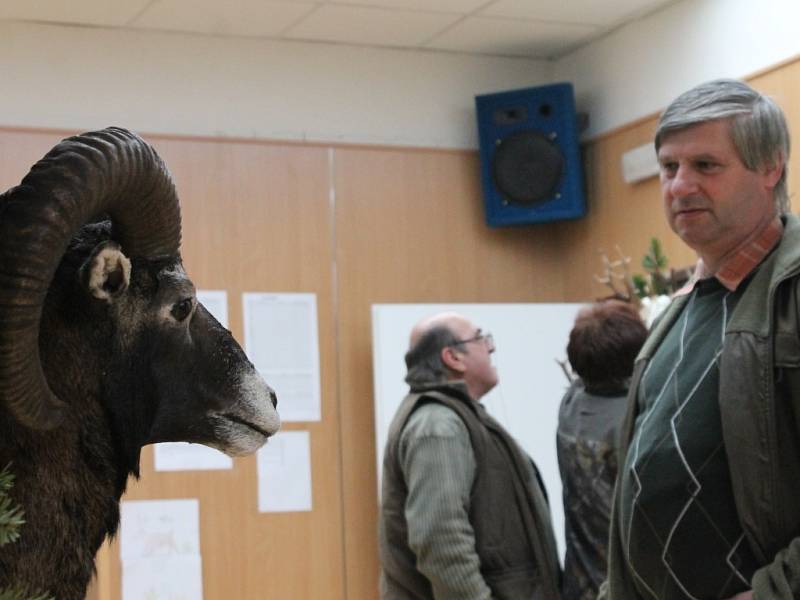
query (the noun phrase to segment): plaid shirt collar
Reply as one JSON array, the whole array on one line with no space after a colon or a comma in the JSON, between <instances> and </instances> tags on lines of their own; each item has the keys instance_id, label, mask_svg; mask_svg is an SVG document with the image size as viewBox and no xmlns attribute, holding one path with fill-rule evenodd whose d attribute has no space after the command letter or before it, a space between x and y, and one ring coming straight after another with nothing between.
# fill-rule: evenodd
<instances>
[{"instance_id":1,"label":"plaid shirt collar","mask_svg":"<svg viewBox=\"0 0 800 600\"><path fill-rule=\"evenodd\" d=\"M779 242L783 233L783 225L780 218L776 218L765 227L748 243L735 253L723 261L716 273L710 273L702 259L698 259L694 273L690 280L673 296L681 296L691 292L698 281L713 276L726 288L731 291L735 291L738 286L764 259Z\"/></svg>"}]
</instances>

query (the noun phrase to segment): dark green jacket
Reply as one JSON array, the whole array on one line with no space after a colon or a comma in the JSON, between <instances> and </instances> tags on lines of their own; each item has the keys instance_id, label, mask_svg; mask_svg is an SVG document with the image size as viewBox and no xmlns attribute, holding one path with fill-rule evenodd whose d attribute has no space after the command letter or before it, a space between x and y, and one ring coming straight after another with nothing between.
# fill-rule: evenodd
<instances>
[{"instance_id":1,"label":"dark green jacket","mask_svg":"<svg viewBox=\"0 0 800 600\"><path fill-rule=\"evenodd\" d=\"M393 582L391 598L429 599L434 597L430 582L416 567L417 558L409 545L405 508L408 491L398 457L400 435L410 416L422 403L433 402L447 406L459 416L468 430L476 464L476 472L469 500L469 523L474 531L476 551L480 560L480 571L495 600L559 600L560 570L549 510L543 488L530 460L513 439L478 403L471 400L462 387L444 385L407 396L397 411L390 428L384 459L380 537L380 549L384 574Z\"/></svg>"},{"instance_id":2,"label":"dark green jacket","mask_svg":"<svg viewBox=\"0 0 800 600\"><path fill-rule=\"evenodd\" d=\"M736 506L748 542L763 567L756 571L752 581L755 600L800 598L800 219L791 215L784 218L785 230L778 247L765 260L748 286L732 315L726 330L720 362L719 400L724 443L729 462ZM624 465L637 414L637 390L644 369L680 313L688 298L684 296L674 300L652 332L637 358L628 399L628 411L623 429L619 464ZM600 598L609 597L613 600L634 599L637 595L626 564L620 532L620 510L615 497L609 543L609 574L607 587L601 591Z\"/></svg>"}]
</instances>

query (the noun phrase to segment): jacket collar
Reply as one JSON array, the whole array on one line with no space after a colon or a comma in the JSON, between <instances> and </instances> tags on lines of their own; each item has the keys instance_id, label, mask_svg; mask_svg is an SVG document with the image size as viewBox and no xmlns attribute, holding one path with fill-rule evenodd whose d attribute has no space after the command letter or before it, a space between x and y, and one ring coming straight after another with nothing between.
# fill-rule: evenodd
<instances>
[{"instance_id":1,"label":"jacket collar","mask_svg":"<svg viewBox=\"0 0 800 600\"><path fill-rule=\"evenodd\" d=\"M436 391L451 395L455 395L460 397L464 400L473 401L469 394L466 383L462 380L455 380L443 382L434 382L412 386L409 393L424 395L425 392Z\"/></svg>"},{"instance_id":2,"label":"jacket collar","mask_svg":"<svg viewBox=\"0 0 800 600\"><path fill-rule=\"evenodd\" d=\"M702 258L698 260L693 276L686 285L676 292L676 296L691 293L698 281L714 276L728 291L735 291L738 287L769 254L779 242L782 236L784 227L781 219L777 217L768 223L748 242L731 256L722 262L715 273L710 272Z\"/></svg>"},{"instance_id":3,"label":"jacket collar","mask_svg":"<svg viewBox=\"0 0 800 600\"><path fill-rule=\"evenodd\" d=\"M783 235L774 251L765 259L735 309L726 331L751 331L763 336L767 335L771 327L771 318L765 318L763 294L749 293L751 289L763 288L770 298L778 284L787 278L800 272L800 218L792 214L781 217L784 227ZM637 357L637 361L641 359L650 359L681 312L689 297L688 293L675 298L654 327ZM771 312L771 301L766 305Z\"/></svg>"},{"instance_id":4,"label":"jacket collar","mask_svg":"<svg viewBox=\"0 0 800 600\"><path fill-rule=\"evenodd\" d=\"M782 217L784 225L784 233L777 249L778 256L775 265L774 278L778 281L796 273L800 268L800 218L796 215L790 214Z\"/></svg>"},{"instance_id":5,"label":"jacket collar","mask_svg":"<svg viewBox=\"0 0 800 600\"><path fill-rule=\"evenodd\" d=\"M794 215L783 216L784 225L784 234L776 249L764 262L755 275L734 311L726 331L750 331L762 336L768 335L772 327L773 296L777 286L788 278L800 274L800 219ZM751 287L758 293L748 293ZM765 318L765 308L769 315ZM767 300L765 305L765 295Z\"/></svg>"}]
</instances>

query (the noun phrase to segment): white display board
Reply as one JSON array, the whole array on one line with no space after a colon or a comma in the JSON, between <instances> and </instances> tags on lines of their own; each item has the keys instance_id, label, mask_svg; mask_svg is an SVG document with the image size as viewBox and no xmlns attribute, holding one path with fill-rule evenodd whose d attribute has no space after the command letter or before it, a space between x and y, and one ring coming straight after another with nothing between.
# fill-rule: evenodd
<instances>
[{"instance_id":1,"label":"white display board","mask_svg":"<svg viewBox=\"0 0 800 600\"><path fill-rule=\"evenodd\" d=\"M564 518L555 441L560 401L569 384L556 360L566 360L566 348L569 333L581 304L377 304L372 306L373 362L375 397L375 421L379 494L383 453L389 426L398 406L408 391L408 385L404 382L405 372L404 358L411 329L420 319L444 310L454 310L464 315L484 331L493 333L496 347L493 359L499 375L499 385L482 400L486 408L516 439L537 464L547 488L559 552L563 562L564 542Z\"/></svg>"}]
</instances>

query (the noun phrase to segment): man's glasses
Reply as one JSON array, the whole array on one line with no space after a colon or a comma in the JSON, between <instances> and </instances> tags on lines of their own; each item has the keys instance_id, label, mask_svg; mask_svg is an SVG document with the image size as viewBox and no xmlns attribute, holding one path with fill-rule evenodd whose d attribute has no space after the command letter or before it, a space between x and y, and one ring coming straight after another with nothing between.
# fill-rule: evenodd
<instances>
[{"instance_id":1,"label":"man's glasses","mask_svg":"<svg viewBox=\"0 0 800 600\"><path fill-rule=\"evenodd\" d=\"M483 333L480 332L471 338L463 340L458 340L449 345L452 346L457 346L473 342L483 341L486 345L489 351L493 351L495 347L493 336L492 334L487 332Z\"/></svg>"}]
</instances>

